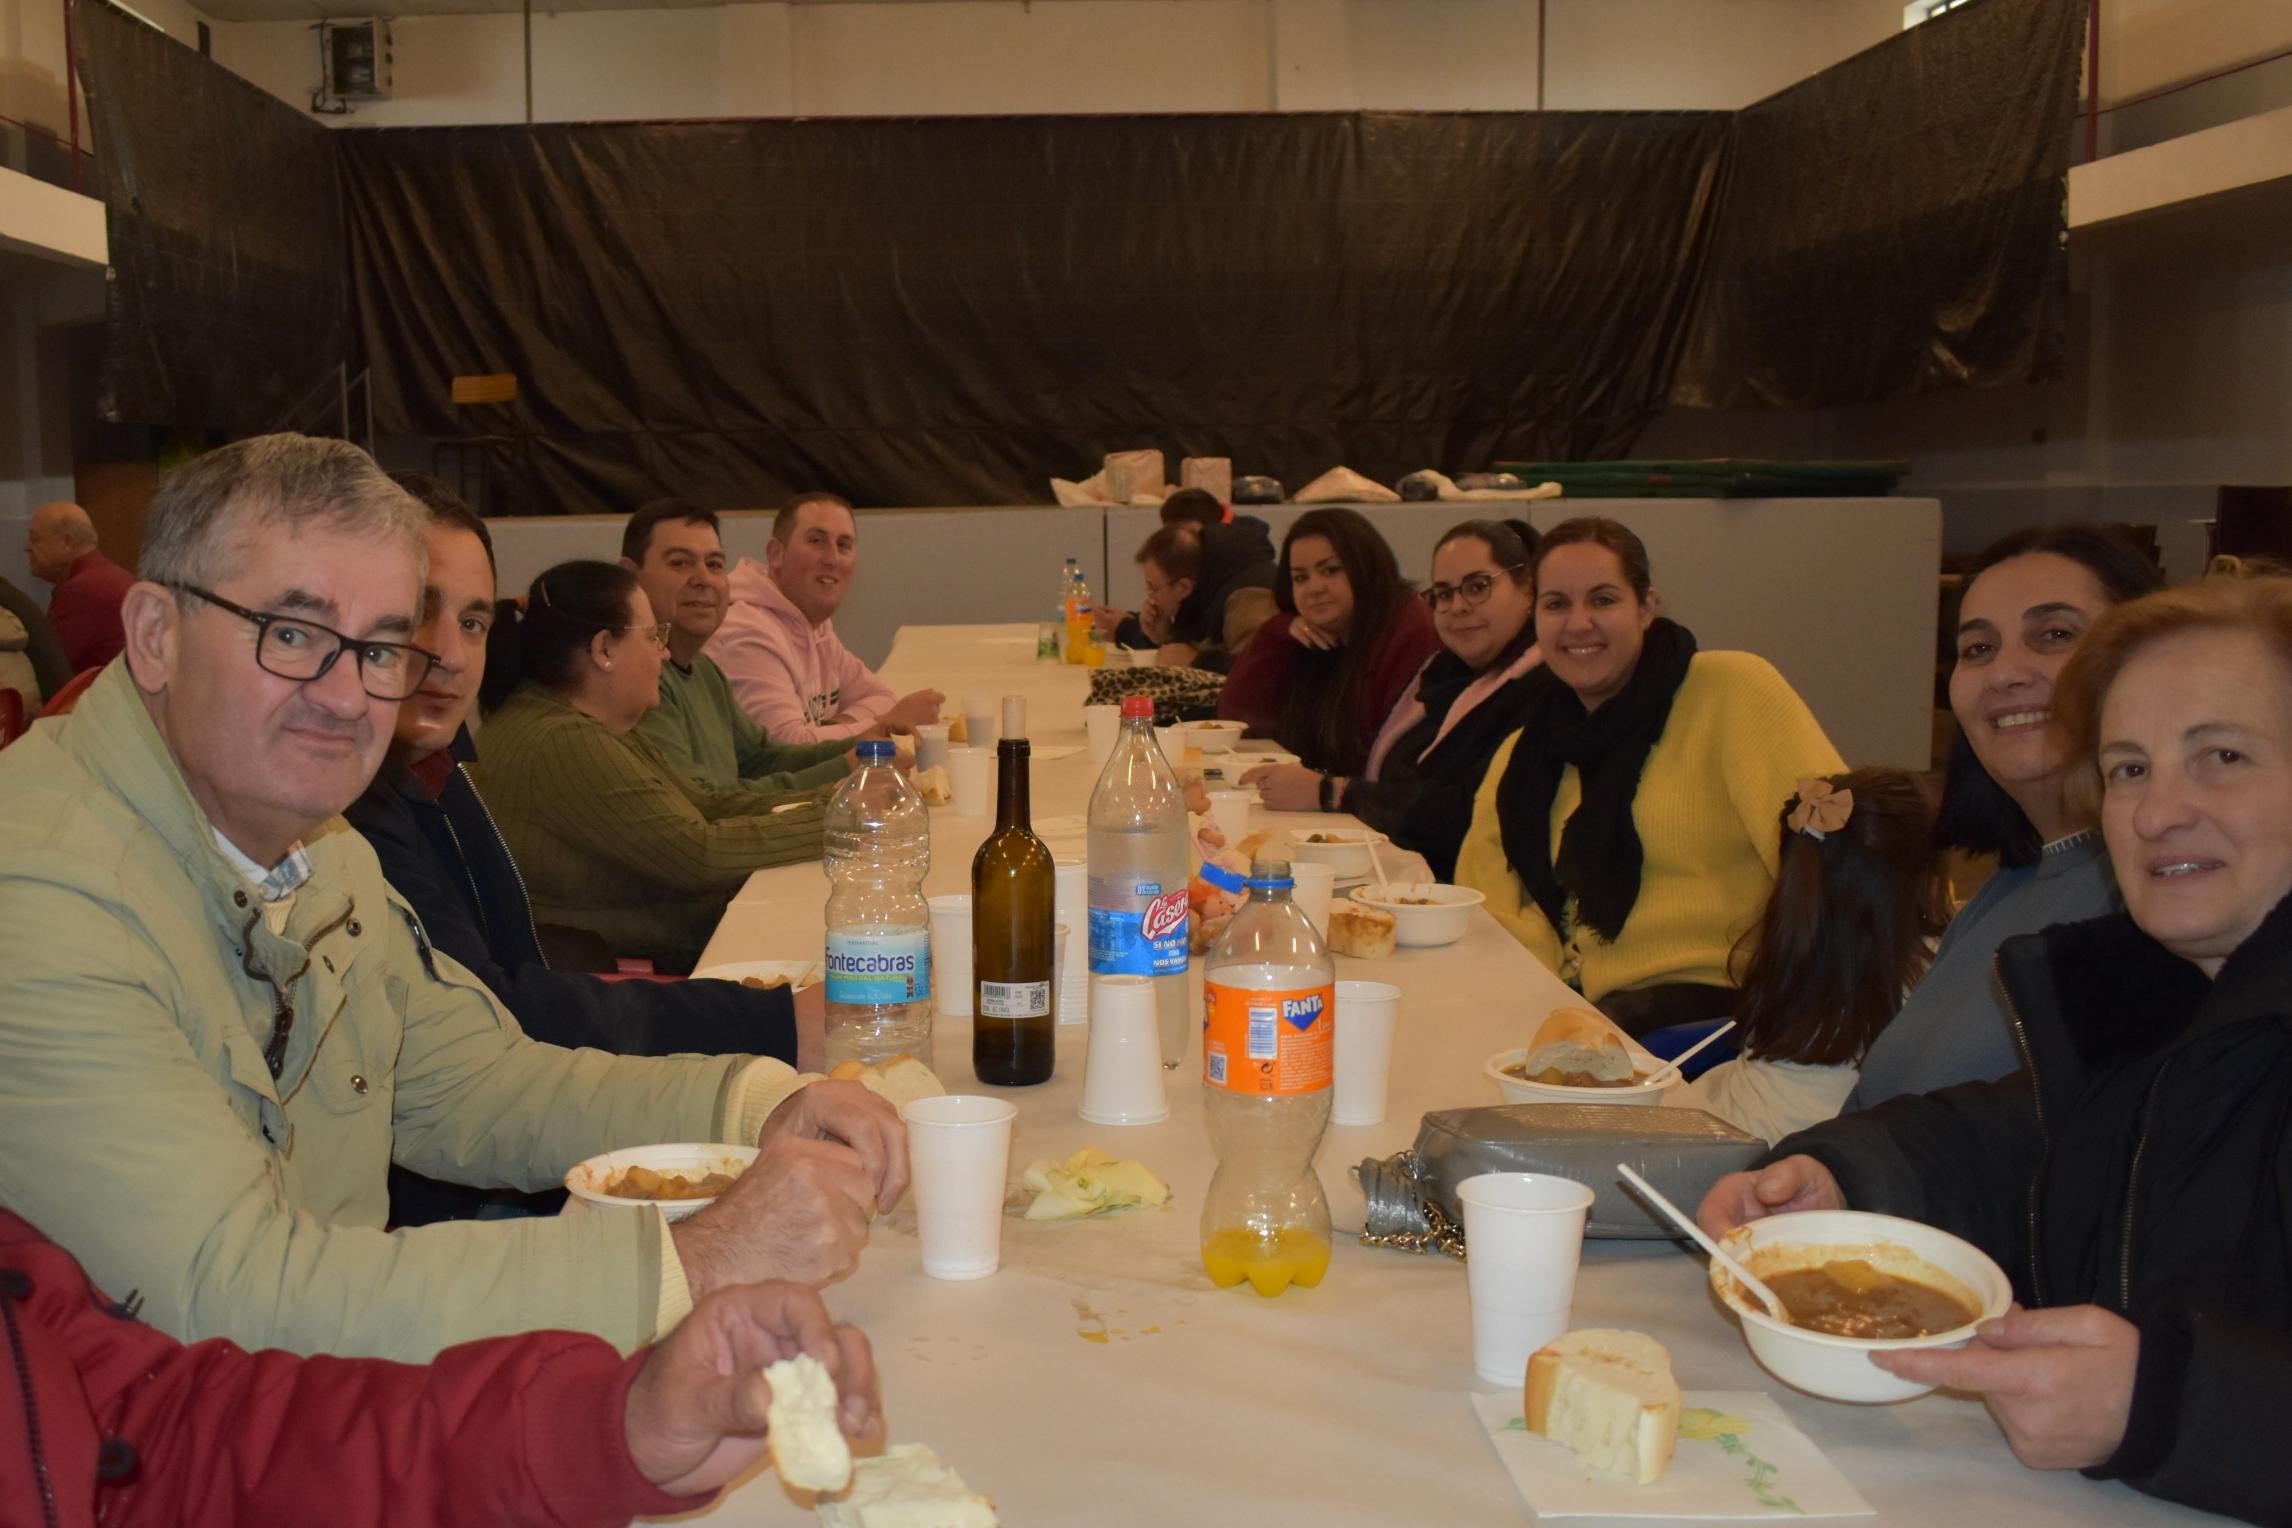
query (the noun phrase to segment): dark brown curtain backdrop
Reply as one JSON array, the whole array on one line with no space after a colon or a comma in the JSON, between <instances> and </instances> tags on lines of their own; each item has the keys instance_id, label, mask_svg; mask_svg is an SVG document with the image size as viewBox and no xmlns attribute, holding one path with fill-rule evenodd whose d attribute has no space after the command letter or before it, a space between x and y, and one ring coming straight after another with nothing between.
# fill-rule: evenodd
<instances>
[{"instance_id":1,"label":"dark brown curtain backdrop","mask_svg":"<svg viewBox=\"0 0 2292 1528\"><path fill-rule=\"evenodd\" d=\"M779 121L328 132L97 0L81 0L81 57L103 146L116 276L108 373L118 418L245 431L266 427L350 349L372 366L378 428L418 442L483 431L514 439L505 511L619 511L664 491L747 505L821 485L873 504L1041 501L1050 475L1085 476L1113 448L1220 455L1296 486L1339 462L1387 480L1418 467L1621 456L1664 405L1828 407L2045 375L2062 342L2064 154L2080 59L2084 0L1977 0L1739 114L1389 114ZM464 413L448 401L451 377L513 372L518 401Z\"/></svg>"},{"instance_id":2,"label":"dark brown curtain backdrop","mask_svg":"<svg viewBox=\"0 0 2292 1528\"><path fill-rule=\"evenodd\" d=\"M350 353L343 219L333 134L304 114L101 0L79 0L74 9L75 46L98 155L110 244L109 337L99 407L113 421L245 434L274 429L314 385L333 375Z\"/></svg>"},{"instance_id":3,"label":"dark brown curtain backdrop","mask_svg":"<svg viewBox=\"0 0 2292 1528\"><path fill-rule=\"evenodd\" d=\"M1673 394L1676 403L1708 407L1824 407L1854 405L1946 388L2027 382L2054 374L2060 361L2067 282L2065 180L2087 12L2084 0L1981 0L1944 14L1735 115L1733 163L1700 303Z\"/></svg>"},{"instance_id":4,"label":"dark brown curtain backdrop","mask_svg":"<svg viewBox=\"0 0 2292 1528\"><path fill-rule=\"evenodd\" d=\"M1043 501L1049 475L1087 476L1113 448L1219 455L1297 485L1340 461L1379 477L1506 453L1594 456L1621 451L1665 400L1710 225L1728 129L1723 115L1358 115L820 121L389 131L344 135L353 275L382 429L437 436L463 428L447 398L455 373L516 372L546 507L624 508L669 489L714 502L769 503L802 486L831 486L864 503Z\"/></svg>"}]
</instances>

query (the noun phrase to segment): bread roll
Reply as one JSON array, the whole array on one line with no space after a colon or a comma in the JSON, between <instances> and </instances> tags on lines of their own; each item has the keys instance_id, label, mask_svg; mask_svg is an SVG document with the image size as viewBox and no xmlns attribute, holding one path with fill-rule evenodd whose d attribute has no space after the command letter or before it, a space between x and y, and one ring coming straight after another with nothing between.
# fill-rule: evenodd
<instances>
[{"instance_id":1,"label":"bread roll","mask_svg":"<svg viewBox=\"0 0 2292 1528\"><path fill-rule=\"evenodd\" d=\"M767 1439L775 1467L787 1484L812 1491L840 1491L852 1480L853 1460L836 1417L837 1397L833 1381L819 1361L806 1353L770 1364L763 1372L770 1391L767 1413Z\"/></svg>"},{"instance_id":2,"label":"bread roll","mask_svg":"<svg viewBox=\"0 0 2292 1528\"><path fill-rule=\"evenodd\" d=\"M1546 1069L1585 1074L1604 1082L1630 1080L1634 1071L1632 1058L1621 1032L1601 1015L1589 1009L1573 1007L1554 1011L1538 1028L1530 1044L1523 1065L1523 1075L1532 1078Z\"/></svg>"},{"instance_id":3,"label":"bread roll","mask_svg":"<svg viewBox=\"0 0 2292 1528\"><path fill-rule=\"evenodd\" d=\"M1525 1378L1525 1422L1528 1430L1570 1447L1590 1466L1648 1484L1660 1478L1672 1456L1683 1402L1664 1346L1640 1333L1607 1329L1587 1329L1568 1334L1531 1356Z\"/></svg>"},{"instance_id":4,"label":"bread roll","mask_svg":"<svg viewBox=\"0 0 2292 1528\"><path fill-rule=\"evenodd\" d=\"M923 800L930 805L946 805L952 803L954 795L950 776L945 766L934 766L912 772L911 783Z\"/></svg>"},{"instance_id":5,"label":"bread roll","mask_svg":"<svg viewBox=\"0 0 2292 1528\"><path fill-rule=\"evenodd\" d=\"M1332 908L1328 920L1327 945L1332 952L1358 958L1383 958L1393 954L1396 947L1397 921L1391 912L1347 901Z\"/></svg>"},{"instance_id":6,"label":"bread roll","mask_svg":"<svg viewBox=\"0 0 2292 1528\"><path fill-rule=\"evenodd\" d=\"M848 1493L839 1498L823 1498L816 1504L819 1528L997 1528L998 1520L991 1501L975 1493L925 1445L894 1445L882 1455L856 1461Z\"/></svg>"}]
</instances>

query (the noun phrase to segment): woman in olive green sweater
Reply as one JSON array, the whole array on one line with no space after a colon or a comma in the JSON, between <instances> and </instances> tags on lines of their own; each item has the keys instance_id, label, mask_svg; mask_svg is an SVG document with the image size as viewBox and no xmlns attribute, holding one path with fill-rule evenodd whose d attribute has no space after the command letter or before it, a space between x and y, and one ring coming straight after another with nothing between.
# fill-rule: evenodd
<instances>
[{"instance_id":1,"label":"woman in olive green sweater","mask_svg":"<svg viewBox=\"0 0 2292 1528\"><path fill-rule=\"evenodd\" d=\"M524 874L537 921L592 931L621 956L647 957L662 971L690 971L733 894L757 868L821 857L823 808L833 785L775 793L748 784L719 791L688 778L633 729L658 702L666 637L632 571L609 564L583 561L560 564L535 579L515 634L516 666L522 682L487 720L473 776Z\"/></svg>"}]
</instances>

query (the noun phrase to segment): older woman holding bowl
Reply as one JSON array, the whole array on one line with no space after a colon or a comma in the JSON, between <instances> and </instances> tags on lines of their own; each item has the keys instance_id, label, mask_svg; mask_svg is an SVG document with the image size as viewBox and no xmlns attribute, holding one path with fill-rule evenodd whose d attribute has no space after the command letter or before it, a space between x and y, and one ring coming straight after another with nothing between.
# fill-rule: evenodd
<instances>
[{"instance_id":1,"label":"older woman holding bowl","mask_svg":"<svg viewBox=\"0 0 2292 1528\"><path fill-rule=\"evenodd\" d=\"M820 857L826 785L808 788L709 787L686 776L634 728L659 702L659 675L668 652L665 635L633 570L606 563L579 561L554 566L535 579L514 635L514 662L488 668L488 688L515 687L484 725L484 752L472 775L526 879L537 920L594 933L617 955L650 958L662 971L687 972L698 957L732 895L757 868Z\"/></svg>"},{"instance_id":2,"label":"older woman holding bowl","mask_svg":"<svg viewBox=\"0 0 2292 1528\"><path fill-rule=\"evenodd\" d=\"M2053 707L2074 764L2071 800L2098 795L2101 832L2126 911L2007 942L1998 963L2027 1067L2013 1078L1895 1100L1786 1138L1764 1168L1720 1180L1698 1215L1714 1234L1776 1212L1851 1206L1937 1225L1979 1246L2012 1275L2023 1306L1982 1327L1970 1348L1877 1354L1873 1361L1904 1377L1981 1394L2024 1463L2126 1480L2141 1490L2262 1524L2292 1521L2292 1473L2280 1461L2282 1400L2292 1393L2292 581L2221 579L2140 599L2103 615L2060 676Z\"/></svg>"},{"instance_id":3,"label":"older woman holding bowl","mask_svg":"<svg viewBox=\"0 0 2292 1528\"><path fill-rule=\"evenodd\" d=\"M1838 774L1845 767L1806 705L1770 663L1747 652L1699 651L1692 633L1662 615L1645 546L1632 531L1611 519L1567 520L1544 535L1534 554L1535 631L1544 666L1530 673L1521 730L1497 749L1479 789L1456 869L1456 883L1483 891L1489 912L1547 965L1631 1033L1726 1015L1735 1001L1729 971L1735 944L1768 902L1780 853L1779 812L1800 778Z\"/></svg>"},{"instance_id":4,"label":"older woman holding bowl","mask_svg":"<svg viewBox=\"0 0 2292 1528\"><path fill-rule=\"evenodd\" d=\"M2109 608L2161 587L2156 567L2128 543L2098 527L2068 525L2016 531L1981 552L1963 582L1949 695L1959 734L1950 759L1935 834L1938 847L1997 858L2000 868L1950 922L1931 967L1869 1050L1849 1110L1899 1095L2006 1076L2022 1064L1993 970L1998 947L2011 937L2103 915L2117 906L2099 840L2064 798L2069 763L2050 720L2056 681L2086 633Z\"/></svg>"},{"instance_id":5,"label":"older woman holding bowl","mask_svg":"<svg viewBox=\"0 0 2292 1528\"><path fill-rule=\"evenodd\" d=\"M1498 745L1521 725L1529 675L1541 659L1535 638L1530 560L1538 538L1526 521L1473 520L1448 530L1434 550L1431 582L1422 593L1443 648L1427 660L1380 728L1359 776L1338 776L1326 792L1319 772L1297 765L1263 765L1243 777L1274 811L1346 811L1424 857L1437 880L1449 880L1471 817L1473 796Z\"/></svg>"}]
</instances>

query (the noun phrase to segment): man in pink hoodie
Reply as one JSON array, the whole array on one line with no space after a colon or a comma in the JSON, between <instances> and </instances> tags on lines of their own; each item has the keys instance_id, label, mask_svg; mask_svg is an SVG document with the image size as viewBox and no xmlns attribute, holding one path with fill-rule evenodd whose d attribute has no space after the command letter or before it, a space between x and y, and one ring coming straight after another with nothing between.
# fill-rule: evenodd
<instances>
[{"instance_id":1,"label":"man in pink hoodie","mask_svg":"<svg viewBox=\"0 0 2292 1528\"><path fill-rule=\"evenodd\" d=\"M764 566L743 558L730 575L731 608L704 650L722 670L743 709L777 742L788 744L903 733L938 718L944 697L939 691L921 690L900 698L840 642L831 620L849 590L856 567L856 527L849 503L833 493L809 492L792 499L776 516Z\"/></svg>"}]
</instances>

